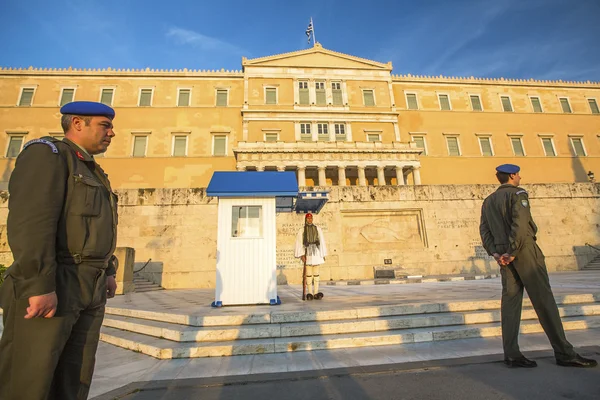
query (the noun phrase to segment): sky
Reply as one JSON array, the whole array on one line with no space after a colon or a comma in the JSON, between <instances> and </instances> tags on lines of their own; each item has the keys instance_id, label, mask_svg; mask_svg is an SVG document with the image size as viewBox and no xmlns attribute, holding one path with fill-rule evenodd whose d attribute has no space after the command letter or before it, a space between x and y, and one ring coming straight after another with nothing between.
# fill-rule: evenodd
<instances>
[{"instance_id":1,"label":"sky","mask_svg":"<svg viewBox=\"0 0 600 400\"><path fill-rule=\"evenodd\" d=\"M240 70L242 57L256 58L309 48L305 31L311 16L314 23L316 39L327 49L381 62L392 61L395 74L551 79L600 81L600 0L362 0L242 0L42 0L0 0L0 66L8 67L77 68L108 68L211 69Z\"/></svg>"}]
</instances>

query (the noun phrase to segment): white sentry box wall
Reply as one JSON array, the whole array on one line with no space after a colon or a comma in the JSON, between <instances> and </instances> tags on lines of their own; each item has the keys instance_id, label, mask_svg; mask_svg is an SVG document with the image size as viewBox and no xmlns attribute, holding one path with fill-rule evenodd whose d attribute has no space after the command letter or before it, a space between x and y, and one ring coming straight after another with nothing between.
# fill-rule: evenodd
<instances>
[{"instance_id":1,"label":"white sentry box wall","mask_svg":"<svg viewBox=\"0 0 600 400\"><path fill-rule=\"evenodd\" d=\"M215 301L221 301L223 305L269 304L271 299L277 299L276 241L276 201L274 196L269 198L219 198L218 209L218 223L217 246L216 288ZM232 210L234 206L261 206L262 237L232 237Z\"/></svg>"}]
</instances>

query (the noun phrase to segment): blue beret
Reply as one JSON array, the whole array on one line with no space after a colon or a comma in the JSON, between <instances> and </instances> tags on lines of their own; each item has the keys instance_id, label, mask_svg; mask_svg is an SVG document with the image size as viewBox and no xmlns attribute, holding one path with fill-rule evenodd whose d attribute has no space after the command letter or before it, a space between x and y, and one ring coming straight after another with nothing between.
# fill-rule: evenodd
<instances>
[{"instance_id":1,"label":"blue beret","mask_svg":"<svg viewBox=\"0 0 600 400\"><path fill-rule=\"evenodd\" d=\"M509 174L515 174L519 172L520 171L520 167L516 165L512 164L504 164L499 166L495 169L499 172Z\"/></svg>"},{"instance_id":2,"label":"blue beret","mask_svg":"<svg viewBox=\"0 0 600 400\"><path fill-rule=\"evenodd\" d=\"M109 118L112 120L115 116L115 112L113 108L102 103L97 102L83 101L77 101L68 103L61 107L60 111L62 114L66 114L86 116L104 116Z\"/></svg>"}]
</instances>

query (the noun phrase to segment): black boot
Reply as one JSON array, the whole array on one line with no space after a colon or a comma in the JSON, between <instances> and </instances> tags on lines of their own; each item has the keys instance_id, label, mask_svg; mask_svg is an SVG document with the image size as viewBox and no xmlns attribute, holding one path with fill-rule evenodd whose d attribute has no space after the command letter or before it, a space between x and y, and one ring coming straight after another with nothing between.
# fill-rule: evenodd
<instances>
[{"instance_id":1,"label":"black boot","mask_svg":"<svg viewBox=\"0 0 600 400\"><path fill-rule=\"evenodd\" d=\"M321 292L320 292L315 295L315 299L320 300L324 297L323 293Z\"/></svg>"},{"instance_id":2,"label":"black boot","mask_svg":"<svg viewBox=\"0 0 600 400\"><path fill-rule=\"evenodd\" d=\"M535 361L527 359L526 357L522 356L518 358L505 358L504 361L505 364L512 368L532 368L537 367L537 363Z\"/></svg>"},{"instance_id":3,"label":"black boot","mask_svg":"<svg viewBox=\"0 0 600 400\"><path fill-rule=\"evenodd\" d=\"M306 297L307 300L313 300L314 296L311 294L307 294Z\"/></svg>"}]
</instances>

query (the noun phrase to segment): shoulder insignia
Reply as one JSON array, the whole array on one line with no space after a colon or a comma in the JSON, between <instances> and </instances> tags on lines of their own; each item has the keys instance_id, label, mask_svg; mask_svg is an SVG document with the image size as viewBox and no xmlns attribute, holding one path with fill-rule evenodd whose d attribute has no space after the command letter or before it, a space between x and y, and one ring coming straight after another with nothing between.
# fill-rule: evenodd
<instances>
[{"instance_id":1,"label":"shoulder insignia","mask_svg":"<svg viewBox=\"0 0 600 400\"><path fill-rule=\"evenodd\" d=\"M53 153L58 154L59 152L55 144L48 140L44 139L35 139L28 142L23 146L23 150L24 150L28 147L33 144L40 143L47 145L51 148Z\"/></svg>"},{"instance_id":2,"label":"shoulder insignia","mask_svg":"<svg viewBox=\"0 0 600 400\"><path fill-rule=\"evenodd\" d=\"M526 190L520 190L515 193L516 195L523 194L528 194Z\"/></svg>"}]
</instances>

